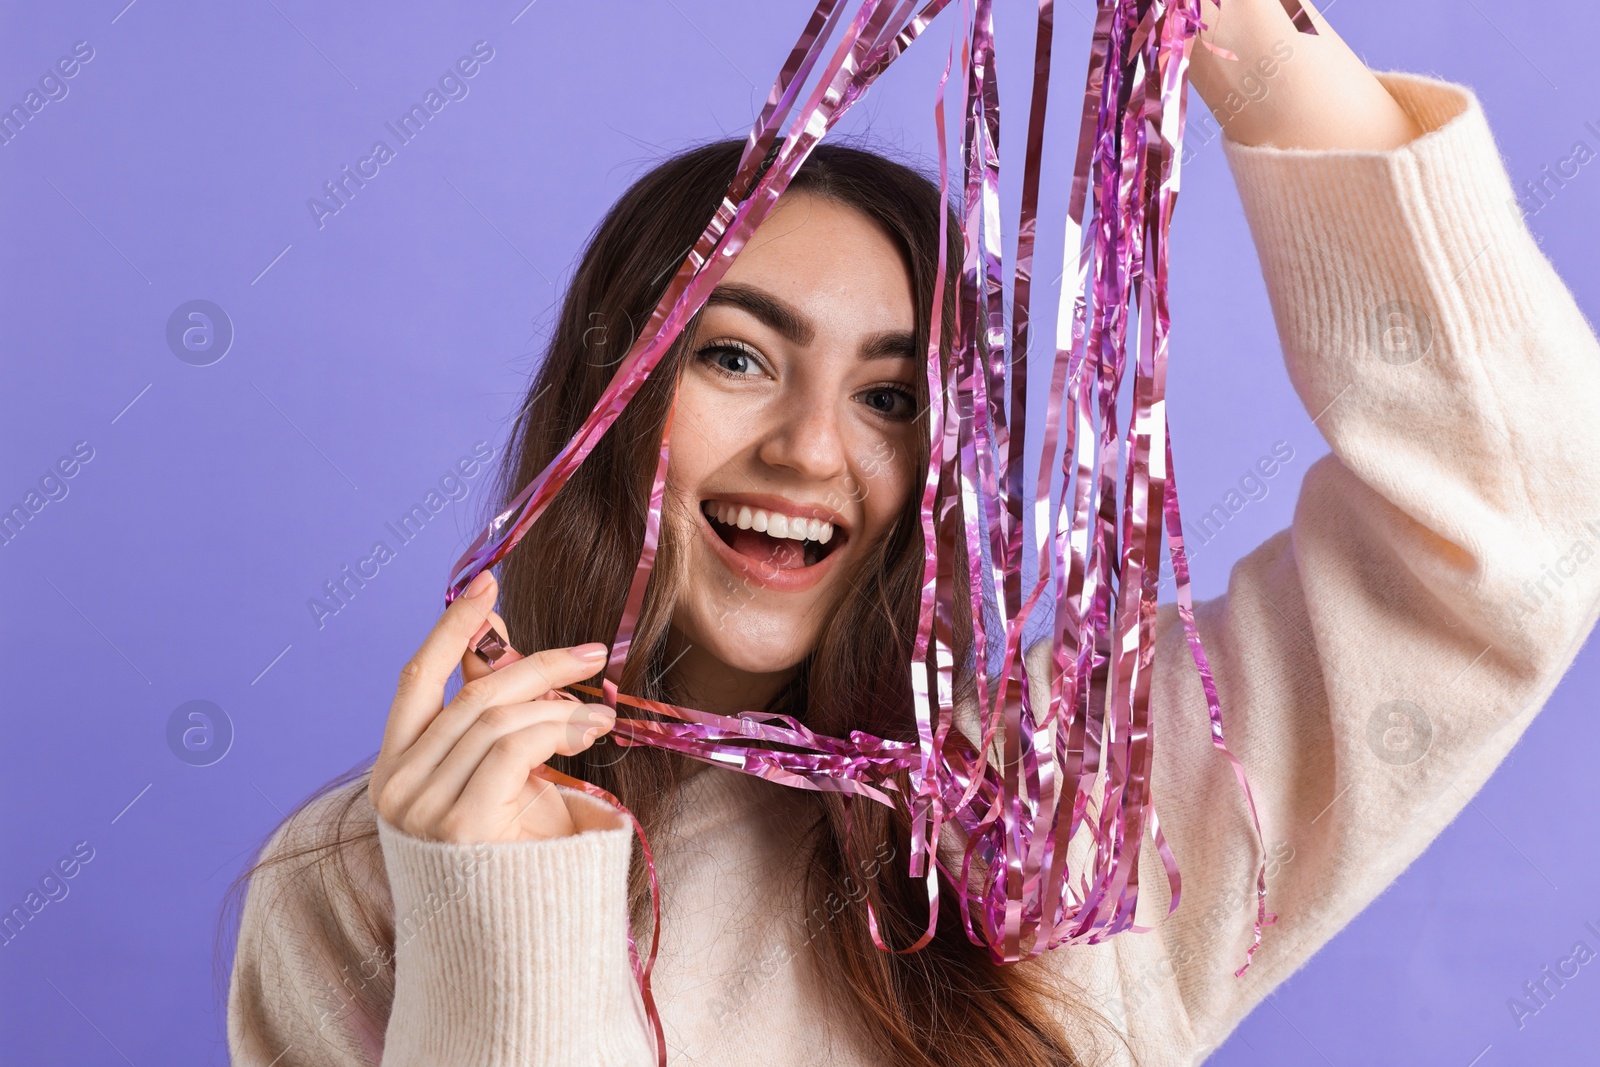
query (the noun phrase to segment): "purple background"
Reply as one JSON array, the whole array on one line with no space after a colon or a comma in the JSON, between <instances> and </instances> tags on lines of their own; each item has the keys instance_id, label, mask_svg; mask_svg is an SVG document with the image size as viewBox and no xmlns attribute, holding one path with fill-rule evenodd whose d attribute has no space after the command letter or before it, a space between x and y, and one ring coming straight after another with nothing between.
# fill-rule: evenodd
<instances>
[{"instance_id":1,"label":"purple background","mask_svg":"<svg viewBox=\"0 0 1600 1067\"><path fill-rule=\"evenodd\" d=\"M10 509L80 440L95 454L0 555L4 599L5 773L0 778L0 910L10 910L80 840L95 856L13 942L0 946L1 1039L8 1064L225 1063L223 1006L209 966L220 894L253 849L300 797L376 749L396 672L438 613L447 568L480 524L482 474L319 630L306 602L375 541L481 439L498 450L575 255L602 211L652 159L703 138L742 134L804 18L804 5L664 0L625 4L324 4L266 0L227 5L113 1L7 5L0 40L0 106L11 107L79 40L95 55L0 153L4 413L0 420L0 507ZM1592 1057L1600 981L1591 964L1519 1032L1505 1002L1600 920L1600 864L1592 845L1600 729L1583 694L1600 680L1600 657L1589 647L1510 758L1472 805L1412 869L1240 1028L1210 1063L1567 1063ZM1326 448L1287 383L1250 238L1219 146L1213 139L1190 162L1174 229L1171 418L1191 516L1217 502L1279 440L1296 456L1196 559L1199 595L1216 595L1233 560L1288 523L1299 478ZM1581 0L1544 3L1430 1L1335 6L1336 25L1373 68L1433 72L1477 89L1513 178L1525 182L1600 136L1598 79L1588 49L1546 46L1592 39L1600 20ZM305 202L376 139L480 39L495 55L430 124L319 230ZM932 154L931 93L951 32L943 19L843 124L911 153ZM1590 240L1600 208L1600 166L1587 166L1528 221L1592 320L1600 316L1600 269ZM193 298L220 304L237 333L224 359L202 368L178 360L165 340L168 316ZM197 698L220 706L236 734L224 758L201 768L176 759L165 732L175 708ZM1003 4L1000 53L1010 161L1021 144L1032 5ZM1057 139L1074 132L1090 4L1059 5ZM1060 235L1045 232L1041 261L1060 265ZM1049 190L1045 212L1056 219L1063 188Z\"/></svg>"}]
</instances>

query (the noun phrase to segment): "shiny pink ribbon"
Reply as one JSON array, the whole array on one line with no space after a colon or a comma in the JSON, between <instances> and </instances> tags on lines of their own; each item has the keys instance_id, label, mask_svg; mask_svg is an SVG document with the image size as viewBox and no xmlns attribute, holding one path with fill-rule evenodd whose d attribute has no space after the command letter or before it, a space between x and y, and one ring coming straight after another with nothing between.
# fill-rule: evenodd
<instances>
[{"instance_id":1,"label":"shiny pink ribbon","mask_svg":"<svg viewBox=\"0 0 1600 1067\"><path fill-rule=\"evenodd\" d=\"M1181 899L1181 878L1157 817L1149 781L1154 739L1149 704L1161 545L1165 530L1177 580L1178 611L1205 694L1214 746L1233 766L1261 847L1253 941L1236 975L1243 975L1267 925L1264 842L1245 771L1224 743L1220 699L1196 628L1164 396L1169 336L1167 239L1178 190L1190 50L1203 26L1199 0L1102 0L1097 9L1065 229L1067 254L1078 248L1072 301L1063 285L1036 484L1025 484L1028 353L1033 342L1032 279L1053 30L1053 0L1040 0L1008 332L1004 305L999 152L1000 127L992 0L962 0L963 23L935 96L942 196L949 193L945 93L959 44L963 118L961 219L964 259L956 270L940 249L927 364L929 464L920 500L925 560L914 653L908 668L918 741L819 736L793 717L753 711L726 717L618 692L658 546L672 416L665 421L640 556L601 686L572 688L654 716L618 717L612 736L619 745L651 745L782 784L905 806L913 821L908 876L925 880L930 908L924 933L904 949L885 946L869 901L868 924L880 949L915 952L935 936L941 883L958 895L967 936L1002 963L1149 927L1135 924L1140 847L1149 832L1168 876L1171 914ZM446 603L511 550L604 435L705 300L813 148L951 0L863 0L825 63L826 47L845 13L840 0L819 0L756 121L726 195L584 424L556 457L475 540L451 571ZM978 738L955 728L954 612L973 618ZM1033 612L1047 604L1053 612L1045 706L1036 709L1022 662L1022 634ZM655 863L644 841L652 889L651 951L643 961L630 931L632 962L663 1066L666 1046L650 986L660 923ZM954 351L939 358L945 286L957 286ZM612 794L543 766L532 773L610 802L643 828ZM475 648L496 668L519 657L492 629ZM1083 831L1093 851L1081 870L1068 868L1068 846ZM963 847L955 870L936 849L948 827ZM1131 368L1131 408L1125 435L1119 430L1118 395ZM1035 582L1024 597L1024 532L1031 528ZM1090 678L1105 665L1108 684L1103 708L1090 699ZM1316 32L1296 0L1283 2L1301 32ZM756 175L792 112L773 164ZM967 569L940 568L961 544ZM796 109L805 82L821 64L814 87ZM1062 491L1052 506L1052 475L1059 467Z\"/></svg>"}]
</instances>

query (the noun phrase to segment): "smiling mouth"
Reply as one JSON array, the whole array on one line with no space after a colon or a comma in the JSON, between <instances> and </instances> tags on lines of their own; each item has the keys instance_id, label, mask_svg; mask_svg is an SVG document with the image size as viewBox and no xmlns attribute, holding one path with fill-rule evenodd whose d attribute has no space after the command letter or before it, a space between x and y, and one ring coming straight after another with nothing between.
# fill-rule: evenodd
<instances>
[{"instance_id":1,"label":"smiling mouth","mask_svg":"<svg viewBox=\"0 0 1600 1067\"><path fill-rule=\"evenodd\" d=\"M798 571L814 566L826 558L848 539L844 528L822 520L795 516L726 501L709 499L702 502L701 509L717 537L734 552L766 567L782 571Z\"/></svg>"}]
</instances>

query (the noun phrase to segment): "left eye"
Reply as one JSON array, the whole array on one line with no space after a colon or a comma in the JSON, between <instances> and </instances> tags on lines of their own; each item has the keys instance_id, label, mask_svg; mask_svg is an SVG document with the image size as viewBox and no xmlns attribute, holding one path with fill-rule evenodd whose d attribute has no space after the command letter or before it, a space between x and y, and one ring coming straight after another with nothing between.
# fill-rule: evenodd
<instances>
[{"instance_id":1,"label":"left eye","mask_svg":"<svg viewBox=\"0 0 1600 1067\"><path fill-rule=\"evenodd\" d=\"M892 419L910 419L914 411L915 399L909 391L900 388L880 387L868 390L860 395L863 403L879 414Z\"/></svg>"}]
</instances>

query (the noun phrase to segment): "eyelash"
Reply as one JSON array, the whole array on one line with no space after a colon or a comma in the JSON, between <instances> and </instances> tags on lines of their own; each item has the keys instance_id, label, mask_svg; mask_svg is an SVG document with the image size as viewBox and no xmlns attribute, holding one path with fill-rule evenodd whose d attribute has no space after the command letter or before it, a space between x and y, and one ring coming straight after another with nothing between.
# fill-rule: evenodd
<instances>
[{"instance_id":1,"label":"eyelash","mask_svg":"<svg viewBox=\"0 0 1600 1067\"><path fill-rule=\"evenodd\" d=\"M732 340L718 340L706 344L695 351L695 356L716 373L729 378L741 378L749 375L731 372L718 365L716 361L717 354L732 352L744 356L760 367L762 360L756 350L740 342ZM916 404L915 394L896 383L885 383L868 387L862 393L887 392L894 393L904 398L907 408L914 409ZM911 416L898 417L874 410L874 414L895 421L910 421Z\"/></svg>"}]
</instances>

